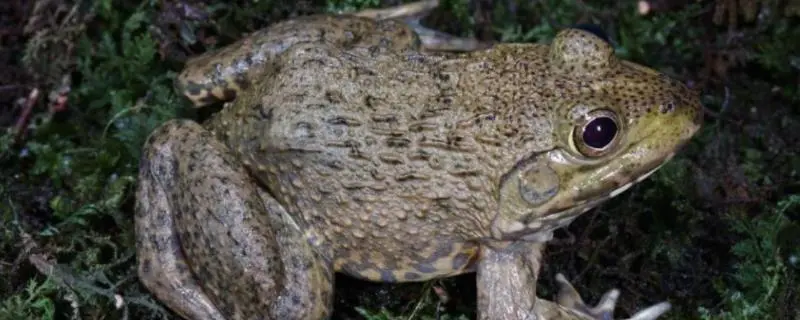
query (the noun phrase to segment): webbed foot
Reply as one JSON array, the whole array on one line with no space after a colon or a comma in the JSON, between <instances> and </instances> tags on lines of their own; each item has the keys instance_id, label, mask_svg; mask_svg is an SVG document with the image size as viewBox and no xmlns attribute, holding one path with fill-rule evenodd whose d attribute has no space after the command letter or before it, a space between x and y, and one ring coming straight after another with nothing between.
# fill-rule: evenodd
<instances>
[{"instance_id":1,"label":"webbed foot","mask_svg":"<svg viewBox=\"0 0 800 320\"><path fill-rule=\"evenodd\" d=\"M556 275L556 281L559 287L559 290L556 301L560 306L571 309L573 311L591 319L600 320L610 320L614 319L614 311L617 300L620 294L619 290L613 289L604 294L596 306L592 307L587 305L582 299L580 295L565 277L560 273ZM638 312L627 320L654 320L668 311L672 306L667 302L661 302Z\"/></svg>"}]
</instances>

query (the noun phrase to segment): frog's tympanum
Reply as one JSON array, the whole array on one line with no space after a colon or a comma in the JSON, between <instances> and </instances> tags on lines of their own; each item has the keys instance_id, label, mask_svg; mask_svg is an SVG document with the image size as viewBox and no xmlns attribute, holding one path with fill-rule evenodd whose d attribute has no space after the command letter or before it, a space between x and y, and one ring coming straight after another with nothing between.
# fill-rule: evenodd
<instances>
[{"instance_id":1,"label":"frog's tympanum","mask_svg":"<svg viewBox=\"0 0 800 320\"><path fill-rule=\"evenodd\" d=\"M579 29L562 30L550 44L498 44L453 52L428 48L440 37L388 14L314 15L277 23L227 47L190 60L176 85L197 107L226 100L224 107L203 125L187 120L171 120L153 132L145 145L141 163L135 217L140 281L161 301L185 319L323 319L331 316L334 271L370 281L393 282L422 281L477 271L479 319L611 319L618 291L613 290L595 307L588 307L562 275L557 278L562 290L554 302L535 297L542 250L556 228L563 227L585 211L639 183L664 164L701 127L701 107L696 93L661 73L615 57L612 47L595 34ZM635 319L654 319L670 306L663 302L636 314Z\"/></svg>"}]
</instances>

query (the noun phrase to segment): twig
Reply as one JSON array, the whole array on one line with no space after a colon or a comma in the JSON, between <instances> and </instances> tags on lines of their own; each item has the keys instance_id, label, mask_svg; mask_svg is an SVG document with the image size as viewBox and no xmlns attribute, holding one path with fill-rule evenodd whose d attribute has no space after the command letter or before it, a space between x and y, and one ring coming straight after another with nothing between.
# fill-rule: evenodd
<instances>
[{"instance_id":1,"label":"twig","mask_svg":"<svg viewBox=\"0 0 800 320\"><path fill-rule=\"evenodd\" d=\"M14 128L15 142L20 142L27 128L30 121L32 110L39 97L39 88L34 88L30 93L24 104L22 112L18 118Z\"/></svg>"}]
</instances>

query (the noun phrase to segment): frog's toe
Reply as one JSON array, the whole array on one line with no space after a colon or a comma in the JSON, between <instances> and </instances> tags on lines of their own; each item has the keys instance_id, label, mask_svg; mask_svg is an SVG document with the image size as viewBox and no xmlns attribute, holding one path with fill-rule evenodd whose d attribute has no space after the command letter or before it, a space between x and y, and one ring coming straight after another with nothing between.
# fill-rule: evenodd
<instances>
[{"instance_id":1,"label":"frog's toe","mask_svg":"<svg viewBox=\"0 0 800 320\"><path fill-rule=\"evenodd\" d=\"M579 294L567 279L560 273L556 275L556 281L559 287L559 291L557 297L557 303L562 306L573 310L587 316L592 319L601 320L613 320L615 306L620 293L618 289L613 289L604 294L596 306L592 307L587 305L582 299ZM667 312L672 306L667 302L661 302L638 312L627 320L654 320Z\"/></svg>"}]
</instances>

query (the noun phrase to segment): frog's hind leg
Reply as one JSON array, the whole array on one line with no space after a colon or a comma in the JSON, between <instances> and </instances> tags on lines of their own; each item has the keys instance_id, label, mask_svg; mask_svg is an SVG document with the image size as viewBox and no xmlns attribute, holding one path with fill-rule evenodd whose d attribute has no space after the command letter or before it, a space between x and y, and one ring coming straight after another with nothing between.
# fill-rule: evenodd
<instances>
[{"instance_id":1,"label":"frog's hind leg","mask_svg":"<svg viewBox=\"0 0 800 320\"><path fill-rule=\"evenodd\" d=\"M229 149L198 124L190 121L170 121L158 129L147 139L141 164L135 212L138 270L141 282L172 310L187 319L323 319L331 314L333 273L327 260L317 255L279 204L253 181Z\"/></svg>"},{"instance_id":2,"label":"frog's hind leg","mask_svg":"<svg viewBox=\"0 0 800 320\"><path fill-rule=\"evenodd\" d=\"M473 38L458 37L426 27L421 24L420 20L426 16L433 10L439 6L439 0L425 0L386 8L376 9L367 9L353 13L353 15L380 20L398 19L404 21L419 37L425 50L432 51L441 51L460 52L473 51L489 47L492 44L479 41Z\"/></svg>"}]
</instances>

